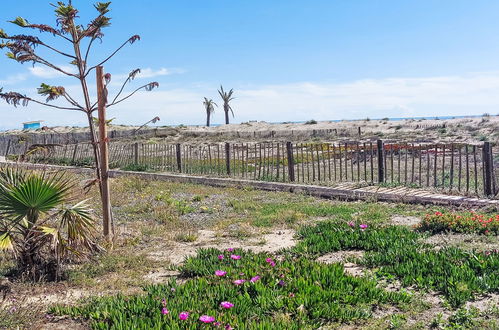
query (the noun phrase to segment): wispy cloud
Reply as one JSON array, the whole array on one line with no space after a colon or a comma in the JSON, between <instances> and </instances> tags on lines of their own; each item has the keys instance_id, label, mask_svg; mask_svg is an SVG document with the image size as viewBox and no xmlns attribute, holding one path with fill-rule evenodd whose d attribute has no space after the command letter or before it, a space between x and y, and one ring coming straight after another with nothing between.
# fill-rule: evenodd
<instances>
[{"instance_id":1,"label":"wispy cloud","mask_svg":"<svg viewBox=\"0 0 499 330\"><path fill-rule=\"evenodd\" d=\"M499 71L461 75L413 78L364 79L355 81L338 83L324 82L307 82L247 87L229 86L234 87L236 99L232 102L235 116L234 122L253 120L278 121L292 121L313 119L320 120L395 117L458 115L489 113L496 115L499 111ZM139 92L134 97L118 106L109 108L109 116L117 118L116 123L131 124L138 124L157 116L161 117L161 124L203 124L205 112L202 103L204 96L213 98L218 103L217 87L214 83L212 88L203 84L190 87L179 87L167 90L160 88L151 92ZM35 116L46 120L48 125L84 123L78 114L67 114L62 117L58 111L45 110L45 112L37 112ZM19 122L30 119L26 115L34 115L33 111L9 112L2 109L7 106L0 104L0 111L2 115L2 124L15 121ZM217 107L214 117L214 122L223 122L223 111Z\"/></svg>"},{"instance_id":2,"label":"wispy cloud","mask_svg":"<svg viewBox=\"0 0 499 330\"><path fill-rule=\"evenodd\" d=\"M66 76L62 73L51 68L43 66L35 66L29 68L29 72L34 76L40 78L49 79L65 77ZM76 73L76 70L74 66L60 65L62 66L57 66L61 69L69 73Z\"/></svg>"},{"instance_id":3,"label":"wispy cloud","mask_svg":"<svg viewBox=\"0 0 499 330\"><path fill-rule=\"evenodd\" d=\"M28 77L28 75L24 73L20 73L15 75L9 76L4 79L0 79L0 85L4 86L9 85L14 85L21 82L25 81Z\"/></svg>"},{"instance_id":4,"label":"wispy cloud","mask_svg":"<svg viewBox=\"0 0 499 330\"><path fill-rule=\"evenodd\" d=\"M140 70L142 71L134 78L137 79L148 79L157 77L170 75L175 74L181 74L185 72L185 70L178 68L162 68L155 70L151 68L145 68ZM113 79L125 79L129 76L129 72L125 74L115 74L113 75Z\"/></svg>"}]
</instances>

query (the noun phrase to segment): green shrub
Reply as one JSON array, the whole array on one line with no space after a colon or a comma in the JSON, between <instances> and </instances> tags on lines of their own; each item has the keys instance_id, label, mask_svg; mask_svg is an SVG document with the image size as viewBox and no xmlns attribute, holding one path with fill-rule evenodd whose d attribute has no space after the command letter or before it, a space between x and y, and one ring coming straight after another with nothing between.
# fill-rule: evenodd
<instances>
[{"instance_id":1,"label":"green shrub","mask_svg":"<svg viewBox=\"0 0 499 330\"><path fill-rule=\"evenodd\" d=\"M470 300L478 293L493 292L499 290L499 278L496 273L499 268L499 253L481 253L449 247L436 250L430 245L420 242L424 236L405 227L394 226L377 228L373 226L363 230L359 229L354 223L352 227L344 223L324 222L312 227L305 227L298 233L302 241L291 251L295 254L304 254L315 256L335 251L357 249L367 251L364 257L360 262L365 266L378 269L377 273L382 276L397 276L404 286L416 285L421 288L439 291L444 295L451 306L458 307Z\"/></svg>"},{"instance_id":2,"label":"green shrub","mask_svg":"<svg viewBox=\"0 0 499 330\"><path fill-rule=\"evenodd\" d=\"M144 172L148 172L152 171L152 167L150 165L146 164L135 164L131 163L133 164L128 164L120 168L122 169L120 170L129 171Z\"/></svg>"},{"instance_id":3,"label":"green shrub","mask_svg":"<svg viewBox=\"0 0 499 330\"><path fill-rule=\"evenodd\" d=\"M499 214L495 215L491 215L477 214L472 212L466 213L445 213L437 212L433 214L427 214L425 217L416 228L420 231L425 231L433 233L437 233L450 231L460 233L494 234L499 235Z\"/></svg>"},{"instance_id":4,"label":"green shrub","mask_svg":"<svg viewBox=\"0 0 499 330\"><path fill-rule=\"evenodd\" d=\"M202 315L211 315L224 326L229 324L233 327L245 329L309 329L333 322L346 322L370 317L373 309L380 304L387 303L396 304L409 302L410 298L405 292L388 292L377 287L377 281L346 275L341 264L323 264L304 258L287 258L281 261L270 259L268 255L236 250L231 252L212 249L199 250L198 256L187 259L181 270L183 276L191 278L181 285L173 280L164 285L154 285L146 287L143 295L131 297L117 296L96 299L80 307L54 307L52 313L69 315L73 317L82 317L91 321L92 327L96 329L168 328L196 329L203 324L197 319ZM219 306L222 301L228 301L234 304L233 308L225 310ZM190 312L189 320L179 320L179 313L184 311ZM215 270L223 270L228 273L224 276L215 276ZM237 285L232 282L238 279L247 279L244 283ZM241 256L240 260L232 260L231 254ZM162 308L167 308L169 313L163 316L161 312Z\"/></svg>"}]
</instances>

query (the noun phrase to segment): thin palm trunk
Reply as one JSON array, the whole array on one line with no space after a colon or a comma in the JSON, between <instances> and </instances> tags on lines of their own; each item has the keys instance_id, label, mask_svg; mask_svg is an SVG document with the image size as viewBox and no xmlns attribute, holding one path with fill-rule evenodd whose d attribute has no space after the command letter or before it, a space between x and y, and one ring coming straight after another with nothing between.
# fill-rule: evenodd
<instances>
[{"instance_id":1,"label":"thin palm trunk","mask_svg":"<svg viewBox=\"0 0 499 330\"><path fill-rule=\"evenodd\" d=\"M228 104L224 104L225 119L225 123L228 124L229 124L229 109Z\"/></svg>"}]
</instances>

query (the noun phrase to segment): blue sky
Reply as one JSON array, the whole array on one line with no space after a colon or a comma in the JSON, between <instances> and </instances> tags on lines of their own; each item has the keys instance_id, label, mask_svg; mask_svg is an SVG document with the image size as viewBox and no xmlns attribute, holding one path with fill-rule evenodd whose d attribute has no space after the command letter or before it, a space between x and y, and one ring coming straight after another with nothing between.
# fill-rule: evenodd
<instances>
[{"instance_id":1,"label":"blue sky","mask_svg":"<svg viewBox=\"0 0 499 330\"><path fill-rule=\"evenodd\" d=\"M390 0L361 0L353 1L313 0L232 1L224 0L161 1L143 0L139 2L120 0L111 4L112 26L106 30L103 42L95 47L91 58L96 62L133 34L139 34L143 40L126 48L113 60L106 64L105 69L113 74L116 85L121 76L138 67L145 70L135 85L151 80L160 81L160 88L154 92L143 94L110 111L116 123L138 124L158 115L163 119L158 124L200 124L204 122L203 95L220 101L216 91L220 84L235 89L235 123L250 120L285 121L314 119L319 120L413 116L424 116L499 113L499 0L424 0L412 1ZM0 60L0 87L32 95L41 82L66 86L77 95L77 82L58 77L44 67L18 64L2 56ZM85 125L83 114L44 109L32 104L28 109L15 109L0 103L0 129L15 128L24 120L44 119L47 125ZM33 23L54 23L53 12L47 1L24 0L2 4L0 27L10 34L23 32L5 21L21 16ZM95 12L92 1L74 0L73 4L80 9L81 22L86 24ZM223 121L222 110L215 112L214 123ZM63 58L53 56L53 63L68 65Z\"/></svg>"}]
</instances>

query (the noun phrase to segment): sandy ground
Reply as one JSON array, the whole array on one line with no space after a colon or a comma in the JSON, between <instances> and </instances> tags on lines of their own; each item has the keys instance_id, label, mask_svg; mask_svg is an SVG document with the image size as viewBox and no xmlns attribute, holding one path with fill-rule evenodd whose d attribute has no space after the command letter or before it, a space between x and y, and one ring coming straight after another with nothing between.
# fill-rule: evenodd
<instances>
[{"instance_id":1,"label":"sandy ground","mask_svg":"<svg viewBox=\"0 0 499 330\"><path fill-rule=\"evenodd\" d=\"M366 119L360 120L334 122L328 121L322 121L311 123L286 123L274 124L261 121L253 121L237 124L222 125L214 127L194 126L186 126L178 127L164 137L169 140L182 141L195 139L204 133L212 140L223 139L224 134L233 139L236 132L276 132L280 133L281 138L292 131L301 132L323 130L336 130L340 133L338 137L353 137L358 138L358 130L360 126L362 133L361 139L376 137L411 140L455 141L464 142L480 142L486 137L492 141L499 141L499 115L490 115L492 116L446 119L447 120L430 119L380 120L370 120ZM49 133L57 132L61 133L78 132L84 132L88 128L74 127L52 127ZM136 126L110 126L109 130L136 130ZM11 134L22 134L23 130L11 130L0 133Z\"/></svg>"}]
</instances>

